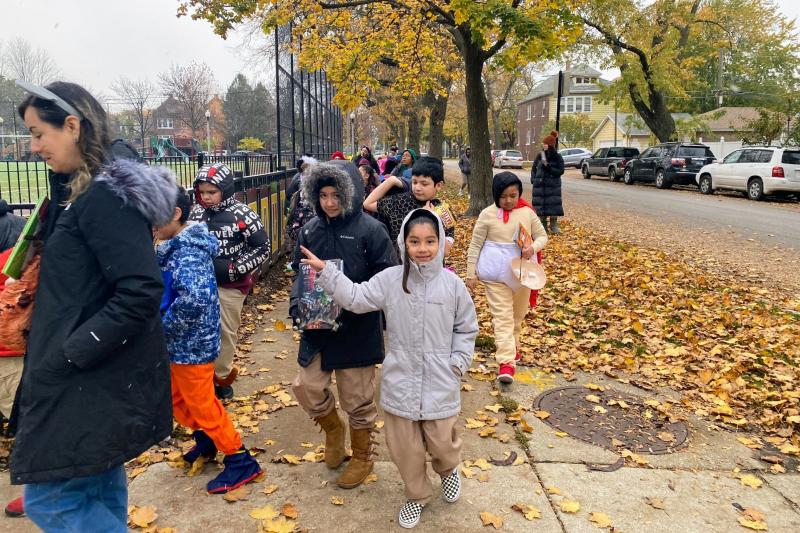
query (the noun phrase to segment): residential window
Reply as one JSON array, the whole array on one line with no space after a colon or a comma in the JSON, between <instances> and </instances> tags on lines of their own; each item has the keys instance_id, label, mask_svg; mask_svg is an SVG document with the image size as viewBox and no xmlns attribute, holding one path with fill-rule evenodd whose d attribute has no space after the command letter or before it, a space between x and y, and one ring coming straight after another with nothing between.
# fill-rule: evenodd
<instances>
[{"instance_id":1,"label":"residential window","mask_svg":"<svg viewBox=\"0 0 800 533\"><path fill-rule=\"evenodd\" d=\"M174 125L173 124L173 119L169 118L160 118L158 119L157 120L157 128L160 129L173 129Z\"/></svg>"},{"instance_id":2,"label":"residential window","mask_svg":"<svg viewBox=\"0 0 800 533\"><path fill-rule=\"evenodd\" d=\"M568 96L566 97L562 97L560 104L560 109L561 113L588 113L592 111L592 96Z\"/></svg>"},{"instance_id":3,"label":"residential window","mask_svg":"<svg viewBox=\"0 0 800 533\"><path fill-rule=\"evenodd\" d=\"M576 77L574 78L576 86L577 85L587 85L596 83L597 78L589 77Z\"/></svg>"},{"instance_id":4,"label":"residential window","mask_svg":"<svg viewBox=\"0 0 800 533\"><path fill-rule=\"evenodd\" d=\"M530 145L531 143L531 131L532 130L528 129L526 135L526 145Z\"/></svg>"},{"instance_id":5,"label":"residential window","mask_svg":"<svg viewBox=\"0 0 800 533\"><path fill-rule=\"evenodd\" d=\"M545 117L546 109L546 102L544 99L542 102L541 116L544 117Z\"/></svg>"},{"instance_id":6,"label":"residential window","mask_svg":"<svg viewBox=\"0 0 800 533\"><path fill-rule=\"evenodd\" d=\"M159 134L158 139L163 140L169 140L171 143L173 140L173 136L169 135L160 135Z\"/></svg>"},{"instance_id":7,"label":"residential window","mask_svg":"<svg viewBox=\"0 0 800 533\"><path fill-rule=\"evenodd\" d=\"M531 120L532 116L532 106L529 104L527 107L527 120Z\"/></svg>"}]
</instances>

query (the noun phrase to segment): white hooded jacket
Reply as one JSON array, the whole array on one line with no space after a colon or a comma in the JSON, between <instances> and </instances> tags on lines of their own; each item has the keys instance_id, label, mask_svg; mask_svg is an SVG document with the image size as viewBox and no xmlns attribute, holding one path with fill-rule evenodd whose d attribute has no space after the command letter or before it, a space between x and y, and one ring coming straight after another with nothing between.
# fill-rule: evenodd
<instances>
[{"instance_id":1,"label":"white hooded jacket","mask_svg":"<svg viewBox=\"0 0 800 533\"><path fill-rule=\"evenodd\" d=\"M411 263L407 284L410 294L402 289L403 266L395 266L384 270L364 283L354 284L332 265L326 265L317 279L336 302L352 312L361 313L383 310L387 317L388 349L382 369L381 406L389 413L412 420L431 420L447 418L458 414L460 410L460 377L453 368L457 368L461 375L465 374L471 364L478 327L474 304L462 280L455 274L443 268L444 246L444 230L441 220L431 211L420 209L408 213L397 239L404 262L405 258L404 236L406 223L420 210L435 217L439 227L439 247L436 257L427 264Z\"/></svg>"}]
</instances>

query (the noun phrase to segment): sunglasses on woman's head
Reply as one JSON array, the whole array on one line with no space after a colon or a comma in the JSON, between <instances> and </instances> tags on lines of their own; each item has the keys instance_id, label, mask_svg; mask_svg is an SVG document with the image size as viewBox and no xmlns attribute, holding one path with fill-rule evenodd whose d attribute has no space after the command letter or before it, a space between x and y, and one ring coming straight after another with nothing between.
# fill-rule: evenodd
<instances>
[{"instance_id":1,"label":"sunglasses on woman's head","mask_svg":"<svg viewBox=\"0 0 800 533\"><path fill-rule=\"evenodd\" d=\"M28 92L41 99L52 103L70 115L74 115L83 121L83 117L75 108L53 92L45 88L31 83L24 80L16 80L15 84L27 92Z\"/></svg>"}]
</instances>

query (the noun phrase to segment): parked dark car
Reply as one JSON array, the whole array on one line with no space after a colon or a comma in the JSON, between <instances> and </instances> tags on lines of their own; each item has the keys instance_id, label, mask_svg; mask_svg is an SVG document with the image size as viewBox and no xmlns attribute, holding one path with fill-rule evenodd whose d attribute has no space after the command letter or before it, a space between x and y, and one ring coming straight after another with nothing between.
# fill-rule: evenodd
<instances>
[{"instance_id":1,"label":"parked dark car","mask_svg":"<svg viewBox=\"0 0 800 533\"><path fill-rule=\"evenodd\" d=\"M581 161L581 166L582 174L585 179L590 179L592 175L608 176L611 181L618 181L622 176L629 161L639 155L639 148L625 147L610 147L598 149L592 156Z\"/></svg>"},{"instance_id":2,"label":"parked dark car","mask_svg":"<svg viewBox=\"0 0 800 533\"><path fill-rule=\"evenodd\" d=\"M623 180L626 184L632 184L638 181L655 182L656 187L660 189L668 188L676 184L691 184L696 185L695 176L702 167L715 161L714 155L708 146L700 144L669 142L648 148L637 157L629 161L625 168Z\"/></svg>"}]
</instances>

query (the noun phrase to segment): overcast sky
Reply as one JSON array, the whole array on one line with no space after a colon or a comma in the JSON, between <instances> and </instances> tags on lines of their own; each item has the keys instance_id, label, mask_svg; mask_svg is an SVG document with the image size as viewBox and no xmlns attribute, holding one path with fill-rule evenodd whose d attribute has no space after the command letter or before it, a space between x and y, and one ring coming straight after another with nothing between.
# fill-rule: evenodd
<instances>
[{"instance_id":1,"label":"overcast sky","mask_svg":"<svg viewBox=\"0 0 800 533\"><path fill-rule=\"evenodd\" d=\"M243 71L251 77L267 67L244 59L239 47L242 38L233 35L226 41L213 34L210 23L175 17L178 0L0 0L0 19L3 23L0 39L8 40L18 36L46 49L58 63L66 79L80 83L99 93L111 95L110 84L122 74L130 78L150 78L154 80L173 63L187 63L191 60L203 61L210 66L219 90L224 90L238 72ZM778 0L779 7L787 16L800 18L800 2L796 0Z\"/></svg>"}]
</instances>

